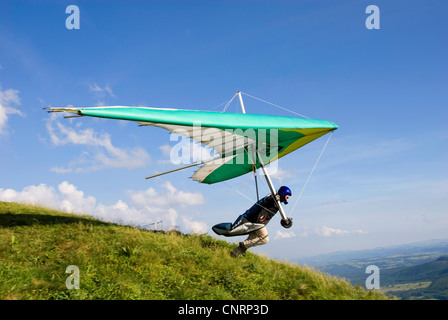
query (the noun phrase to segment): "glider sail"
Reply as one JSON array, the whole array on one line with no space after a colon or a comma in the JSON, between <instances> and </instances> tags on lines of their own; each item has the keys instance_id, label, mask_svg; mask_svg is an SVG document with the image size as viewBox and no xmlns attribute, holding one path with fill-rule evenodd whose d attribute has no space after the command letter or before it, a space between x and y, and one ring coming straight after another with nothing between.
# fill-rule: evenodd
<instances>
[{"instance_id":1,"label":"glider sail","mask_svg":"<svg viewBox=\"0 0 448 320\"><path fill-rule=\"evenodd\" d=\"M245 174L261 167L263 163L268 164L286 155L316 139L338 128L338 126L330 121L280 116L202 111L174 109L166 109L142 107L112 106L105 107L48 107L49 112L66 112L73 113L77 116L88 116L133 121L143 126L155 126L186 136L212 148L218 153L219 157L206 162L199 162L198 165L202 165L191 178L202 183L211 184L231 179ZM262 157L262 161L255 155L256 151Z\"/></svg>"}]
</instances>

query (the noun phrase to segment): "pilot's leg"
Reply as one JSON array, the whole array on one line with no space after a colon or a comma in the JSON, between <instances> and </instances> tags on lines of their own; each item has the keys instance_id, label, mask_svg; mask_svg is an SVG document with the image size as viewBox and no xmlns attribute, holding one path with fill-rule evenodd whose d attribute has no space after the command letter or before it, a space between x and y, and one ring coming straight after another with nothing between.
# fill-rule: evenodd
<instances>
[{"instance_id":1,"label":"pilot's leg","mask_svg":"<svg viewBox=\"0 0 448 320\"><path fill-rule=\"evenodd\" d=\"M243 242L243 246L247 249L255 246L262 245L266 244L269 240L269 237L268 232L266 227L262 227L262 228L257 230L250 233L247 239Z\"/></svg>"},{"instance_id":2,"label":"pilot's leg","mask_svg":"<svg viewBox=\"0 0 448 320\"><path fill-rule=\"evenodd\" d=\"M260 245L266 244L269 240L268 232L266 227L262 227L262 228L257 230L250 233L248 237L244 242L240 242L238 247L234 249L231 253L232 257L237 257L241 255L245 256L245 253L248 248Z\"/></svg>"}]
</instances>

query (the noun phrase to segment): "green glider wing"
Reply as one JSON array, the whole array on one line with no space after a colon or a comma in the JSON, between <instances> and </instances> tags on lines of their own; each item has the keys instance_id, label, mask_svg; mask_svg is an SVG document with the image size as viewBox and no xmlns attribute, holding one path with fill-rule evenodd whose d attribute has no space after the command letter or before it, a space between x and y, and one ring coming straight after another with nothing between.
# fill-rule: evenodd
<instances>
[{"instance_id":1,"label":"green glider wing","mask_svg":"<svg viewBox=\"0 0 448 320\"><path fill-rule=\"evenodd\" d=\"M260 163L254 154L259 151L265 165L280 158L316 139L338 128L338 126L330 121L280 116L203 111L138 107L115 106L82 108L72 107L47 107L52 112L68 112L73 113L77 116L87 116L134 121L144 126L155 126L189 137L214 149L220 156L219 158L206 162L195 172L192 178L202 183L211 184L240 176L260 167Z\"/></svg>"}]
</instances>

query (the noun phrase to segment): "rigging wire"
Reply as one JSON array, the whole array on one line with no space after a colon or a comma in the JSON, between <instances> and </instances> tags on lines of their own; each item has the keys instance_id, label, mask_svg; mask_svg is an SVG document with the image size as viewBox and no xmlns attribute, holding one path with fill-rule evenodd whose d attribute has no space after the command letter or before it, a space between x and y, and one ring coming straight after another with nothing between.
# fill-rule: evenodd
<instances>
[{"instance_id":1,"label":"rigging wire","mask_svg":"<svg viewBox=\"0 0 448 320\"><path fill-rule=\"evenodd\" d=\"M243 94L252 98L260 101L271 105L273 106L289 112L297 115L301 117L307 118L310 119L310 118L306 116L295 112L291 110L280 106L264 100L253 96L244 92L240 92ZM232 100L234 99L233 97Z\"/></svg>"},{"instance_id":2,"label":"rigging wire","mask_svg":"<svg viewBox=\"0 0 448 320\"><path fill-rule=\"evenodd\" d=\"M238 94L239 93L235 93L235 94L227 103L222 111L222 112L226 112L226 111L230 105L231 103Z\"/></svg>"},{"instance_id":3,"label":"rigging wire","mask_svg":"<svg viewBox=\"0 0 448 320\"><path fill-rule=\"evenodd\" d=\"M318 163L328 144L334 132L335 131L332 131L329 136L326 142L317 159L308 177L297 198L291 211L289 212L291 212L290 216L291 216L299 201L313 173Z\"/></svg>"},{"instance_id":4,"label":"rigging wire","mask_svg":"<svg viewBox=\"0 0 448 320\"><path fill-rule=\"evenodd\" d=\"M318 163L324 152L334 132L332 130L313 167L310 173L297 198L291 211L290 217L291 217L304 191L308 184L313 173L316 168ZM256 97L251 95L244 92L240 92L247 96L265 103L286 111L304 118L311 119L306 116L293 111L262 99ZM223 181L225 184L239 194L253 202L253 199L252 199L235 188L225 181ZM238 94L238 91L227 103L224 108L222 112L226 112L226 111L231 103ZM257 197L258 195L258 185L257 187Z\"/></svg>"},{"instance_id":5,"label":"rigging wire","mask_svg":"<svg viewBox=\"0 0 448 320\"><path fill-rule=\"evenodd\" d=\"M223 183L236 192L242 196L249 200L253 203L257 203L259 207L260 207L273 214L276 214L276 212L273 212L267 208L258 203L258 201L255 202L252 198L241 192L237 189L231 185L226 181L222 181ZM268 196L270 194L269 192Z\"/></svg>"}]
</instances>

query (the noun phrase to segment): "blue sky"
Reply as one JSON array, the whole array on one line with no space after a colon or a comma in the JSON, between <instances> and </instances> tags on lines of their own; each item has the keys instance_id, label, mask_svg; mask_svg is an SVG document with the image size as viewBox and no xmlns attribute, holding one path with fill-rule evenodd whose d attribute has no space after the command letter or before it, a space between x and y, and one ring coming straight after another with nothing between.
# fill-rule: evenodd
<instances>
[{"instance_id":1,"label":"blue sky","mask_svg":"<svg viewBox=\"0 0 448 320\"><path fill-rule=\"evenodd\" d=\"M255 200L253 177L248 175L216 185L203 185L189 179L195 168L147 181L144 176L175 167L170 163L169 151L176 143L165 130L119 121L88 118L65 119L41 110L48 105L67 106L123 105L220 111L238 90L312 118L329 120L339 124L299 202L295 201L326 141L324 137L281 159L274 185L288 185L294 192L286 211L294 220L294 226L288 230L281 228L278 216L268 225L270 243L252 250L280 259L289 259L342 250L361 249L446 237L448 230L447 119L448 57L446 1L348 1L2 1L0 7L0 201L19 201L39 203L73 212L83 212L106 220L132 224L145 224L163 220L165 228L177 227L182 232L212 233L211 226L219 222L232 221L253 204L238 191ZM247 112L291 116L295 115L243 95ZM380 8L380 30L368 30L365 25L367 6L374 4ZM76 4L80 11L80 30L66 29L66 6ZM235 99L227 112L240 112ZM269 191L262 183L262 194ZM226 240L241 241L241 237Z\"/></svg>"}]
</instances>

